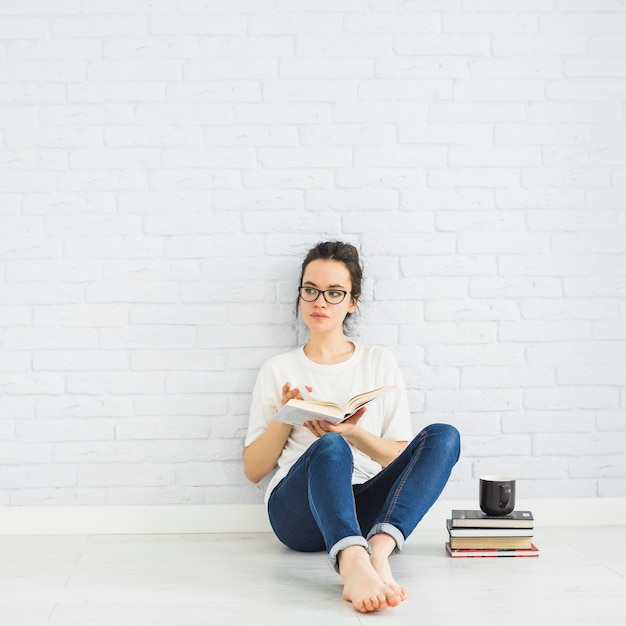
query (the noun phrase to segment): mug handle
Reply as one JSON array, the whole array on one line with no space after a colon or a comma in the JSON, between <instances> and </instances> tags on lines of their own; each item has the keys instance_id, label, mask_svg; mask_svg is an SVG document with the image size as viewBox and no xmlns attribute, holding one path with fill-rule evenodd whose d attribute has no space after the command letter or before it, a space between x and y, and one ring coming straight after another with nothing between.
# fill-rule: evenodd
<instances>
[{"instance_id":1,"label":"mug handle","mask_svg":"<svg viewBox=\"0 0 626 626\"><path fill-rule=\"evenodd\" d=\"M511 493L511 489L510 485L506 484L500 484L500 500L499 504L500 508L505 508L508 504L510 499Z\"/></svg>"}]
</instances>

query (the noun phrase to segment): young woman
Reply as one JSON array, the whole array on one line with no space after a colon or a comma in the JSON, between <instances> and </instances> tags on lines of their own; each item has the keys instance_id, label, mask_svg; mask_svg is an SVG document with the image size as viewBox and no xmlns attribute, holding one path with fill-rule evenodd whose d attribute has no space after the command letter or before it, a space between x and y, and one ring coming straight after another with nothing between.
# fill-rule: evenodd
<instances>
[{"instance_id":1,"label":"young woman","mask_svg":"<svg viewBox=\"0 0 626 626\"><path fill-rule=\"evenodd\" d=\"M405 387L395 359L387 348L351 343L344 334L346 323L355 312L361 291L362 269L356 247L340 242L322 242L310 250L303 263L297 305L310 334L305 346L270 359L262 366L254 389L244 453L245 474L254 484L278 467L267 488L266 500L270 522L280 542L297 551L328 551L330 563L343 579L343 595L360 613L396 606L406 599L408 593L393 579L388 558L394 552L400 552L406 539L443 490L460 452L459 434L453 427L443 424L430 425L413 438ZM322 420L295 426L271 420L283 404L306 393L316 398L343 403L355 394L388 384L396 384L396 388L337 426Z\"/></svg>"}]
</instances>

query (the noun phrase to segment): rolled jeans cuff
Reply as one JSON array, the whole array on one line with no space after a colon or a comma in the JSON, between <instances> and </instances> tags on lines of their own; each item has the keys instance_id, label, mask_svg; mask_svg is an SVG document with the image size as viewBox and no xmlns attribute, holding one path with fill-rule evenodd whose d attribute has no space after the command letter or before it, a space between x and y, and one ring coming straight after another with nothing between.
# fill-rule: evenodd
<instances>
[{"instance_id":1,"label":"rolled jeans cuff","mask_svg":"<svg viewBox=\"0 0 626 626\"><path fill-rule=\"evenodd\" d=\"M398 553L402 552L405 540L405 539L401 531L394 526L388 523L380 523L375 525L367 535L367 540L368 540L375 535L383 533L392 537L396 543L393 553Z\"/></svg>"},{"instance_id":2,"label":"rolled jeans cuff","mask_svg":"<svg viewBox=\"0 0 626 626\"><path fill-rule=\"evenodd\" d=\"M371 549L368 541L363 536L357 535L359 536L349 536L342 539L333 545L330 550L328 556L329 563L331 567L335 572L339 573L338 555L340 551L352 546L362 546L371 556Z\"/></svg>"}]
</instances>

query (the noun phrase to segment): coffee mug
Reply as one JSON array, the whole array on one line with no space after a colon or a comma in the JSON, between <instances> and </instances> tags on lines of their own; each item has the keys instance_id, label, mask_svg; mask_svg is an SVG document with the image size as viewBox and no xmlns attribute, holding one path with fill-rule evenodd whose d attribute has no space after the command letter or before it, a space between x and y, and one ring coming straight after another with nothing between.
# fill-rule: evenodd
<instances>
[{"instance_id":1,"label":"coffee mug","mask_svg":"<svg viewBox=\"0 0 626 626\"><path fill-rule=\"evenodd\" d=\"M503 516L513 512L515 505L515 479L510 477L494 475L496 476L486 476L480 477L479 503L481 509L486 515L493 516Z\"/></svg>"}]
</instances>

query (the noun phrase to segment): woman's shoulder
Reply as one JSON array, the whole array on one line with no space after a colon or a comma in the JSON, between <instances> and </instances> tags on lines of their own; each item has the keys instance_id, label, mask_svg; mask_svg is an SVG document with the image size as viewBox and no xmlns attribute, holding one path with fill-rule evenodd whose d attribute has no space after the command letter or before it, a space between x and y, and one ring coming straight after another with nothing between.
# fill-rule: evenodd
<instances>
[{"instance_id":1,"label":"woman's shoulder","mask_svg":"<svg viewBox=\"0 0 626 626\"><path fill-rule=\"evenodd\" d=\"M363 360L383 362L395 362L396 360L394 353L388 347L379 345L368 345L358 344L357 350Z\"/></svg>"},{"instance_id":2,"label":"woman's shoulder","mask_svg":"<svg viewBox=\"0 0 626 626\"><path fill-rule=\"evenodd\" d=\"M268 358L261 367L261 371L265 371L283 367L286 365L290 365L300 360L302 352L302 346L288 351L277 354Z\"/></svg>"}]
</instances>

